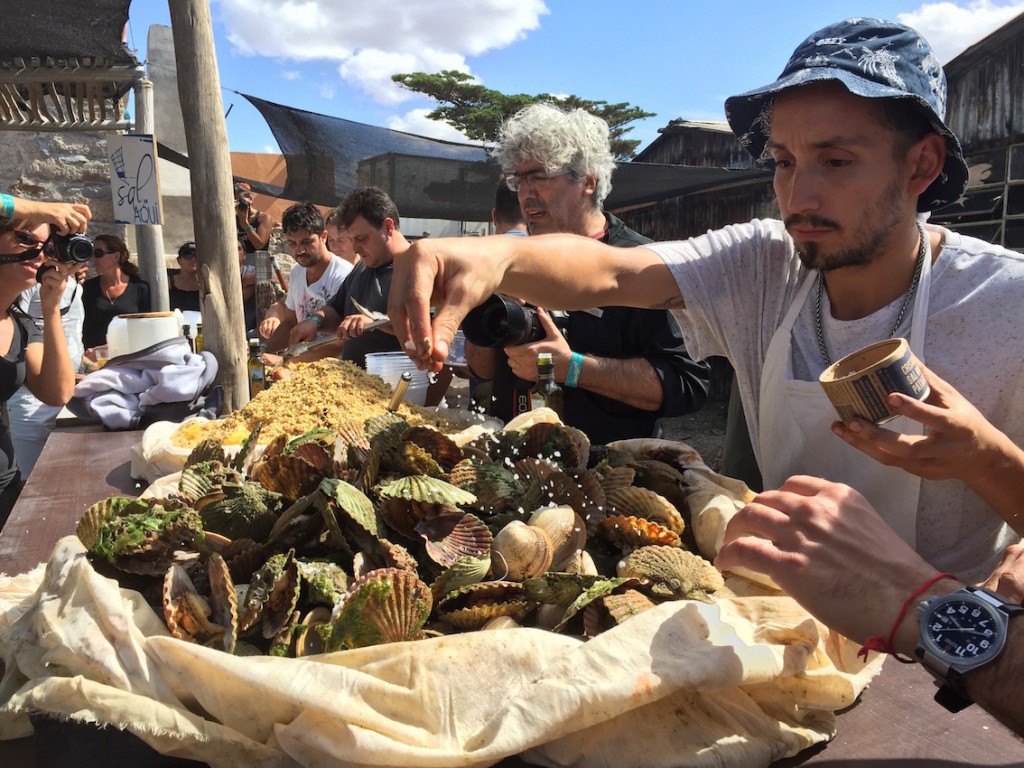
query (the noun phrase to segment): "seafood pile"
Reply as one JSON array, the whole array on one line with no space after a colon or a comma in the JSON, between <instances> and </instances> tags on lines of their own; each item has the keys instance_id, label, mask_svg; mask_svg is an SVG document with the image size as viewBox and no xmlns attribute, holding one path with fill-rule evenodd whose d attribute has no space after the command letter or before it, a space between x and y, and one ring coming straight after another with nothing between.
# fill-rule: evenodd
<instances>
[{"instance_id":1,"label":"seafood pile","mask_svg":"<svg viewBox=\"0 0 1024 768\"><path fill-rule=\"evenodd\" d=\"M111 497L87 509L76 529L97 570L142 593L165 619L171 635L232 653L300 656L484 629L526 625L590 638L666 600L711 600L724 590L721 574L697 553L684 513L687 488L681 471L694 454L673 452L664 441L630 441L630 449L592 445L585 435L543 409L461 445L439 429L390 412L293 437L280 433L262 445L258 423L236 451L212 437L194 447L174 488L159 498Z\"/></svg>"}]
</instances>

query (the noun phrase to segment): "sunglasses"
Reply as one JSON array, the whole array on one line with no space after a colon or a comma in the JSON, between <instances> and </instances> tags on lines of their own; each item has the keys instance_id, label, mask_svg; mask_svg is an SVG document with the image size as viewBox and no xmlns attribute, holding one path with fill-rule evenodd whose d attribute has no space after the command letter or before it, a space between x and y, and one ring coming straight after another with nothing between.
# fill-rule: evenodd
<instances>
[{"instance_id":1,"label":"sunglasses","mask_svg":"<svg viewBox=\"0 0 1024 768\"><path fill-rule=\"evenodd\" d=\"M49 254L53 253L54 248L51 240L41 241L32 234L21 230L14 230L14 235L18 244L29 249L34 249L38 252Z\"/></svg>"},{"instance_id":2,"label":"sunglasses","mask_svg":"<svg viewBox=\"0 0 1024 768\"><path fill-rule=\"evenodd\" d=\"M509 172L504 174L506 185L510 191L517 192L523 184L528 184L535 190L545 188L549 181L555 177L572 174L571 168L561 168L548 172L541 168L519 173Z\"/></svg>"},{"instance_id":3,"label":"sunglasses","mask_svg":"<svg viewBox=\"0 0 1024 768\"><path fill-rule=\"evenodd\" d=\"M197 252L194 250L189 250L178 253L178 257L191 260L197 258Z\"/></svg>"},{"instance_id":4,"label":"sunglasses","mask_svg":"<svg viewBox=\"0 0 1024 768\"><path fill-rule=\"evenodd\" d=\"M107 255L112 255L116 254L119 255L119 251L113 250L105 250L101 248L94 248L93 253L95 257L103 257Z\"/></svg>"}]
</instances>

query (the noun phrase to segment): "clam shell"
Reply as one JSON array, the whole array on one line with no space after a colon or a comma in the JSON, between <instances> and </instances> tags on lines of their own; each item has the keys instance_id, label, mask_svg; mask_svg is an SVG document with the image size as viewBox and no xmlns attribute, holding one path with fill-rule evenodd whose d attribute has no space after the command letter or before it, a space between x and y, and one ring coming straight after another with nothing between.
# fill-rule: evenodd
<instances>
[{"instance_id":1,"label":"clam shell","mask_svg":"<svg viewBox=\"0 0 1024 768\"><path fill-rule=\"evenodd\" d=\"M476 496L475 508L487 512L492 512L508 508L522 492L522 487L512 471L493 462L474 459L464 459L454 466L449 475L449 481L455 486Z\"/></svg>"},{"instance_id":2,"label":"clam shell","mask_svg":"<svg viewBox=\"0 0 1024 768\"><path fill-rule=\"evenodd\" d=\"M334 606L339 603L347 590L349 582L348 576L344 569L338 564L328 560L297 560L296 564L301 582L303 601L306 604Z\"/></svg>"},{"instance_id":3,"label":"clam shell","mask_svg":"<svg viewBox=\"0 0 1024 768\"><path fill-rule=\"evenodd\" d=\"M547 571L551 566L553 554L552 545L547 535L542 529L530 526L519 520L514 520L501 529L494 538L491 547L492 569L504 579L518 581L539 576Z\"/></svg>"},{"instance_id":4,"label":"clam shell","mask_svg":"<svg viewBox=\"0 0 1024 768\"><path fill-rule=\"evenodd\" d=\"M222 558L215 553L208 562L211 593L209 597L205 597L198 592L184 568L173 564L165 574L162 598L165 621L173 637L191 642L220 648L228 652L234 649L237 629L237 605L234 588Z\"/></svg>"},{"instance_id":5,"label":"clam shell","mask_svg":"<svg viewBox=\"0 0 1024 768\"><path fill-rule=\"evenodd\" d=\"M423 475L441 479L448 475L444 469L428 451L416 443L408 441L402 441L394 449L387 451L382 454L388 466L403 474L412 475Z\"/></svg>"},{"instance_id":6,"label":"clam shell","mask_svg":"<svg viewBox=\"0 0 1024 768\"><path fill-rule=\"evenodd\" d=\"M505 581L492 581L468 585L449 593L438 606L438 614L441 619L461 629L470 630L478 629L495 617L506 616L520 623L537 605L525 597L525 592L521 584Z\"/></svg>"},{"instance_id":7,"label":"clam shell","mask_svg":"<svg viewBox=\"0 0 1024 768\"><path fill-rule=\"evenodd\" d=\"M658 523L633 516L611 515L598 524L598 533L604 538L623 549L630 550L649 545L665 545L675 547L680 547L681 543L679 536L666 527Z\"/></svg>"},{"instance_id":8,"label":"clam shell","mask_svg":"<svg viewBox=\"0 0 1024 768\"><path fill-rule=\"evenodd\" d=\"M575 428L563 424L539 423L527 428L522 451L527 455L550 459L565 468L572 470L585 468L588 464L590 445L589 440L583 432Z\"/></svg>"},{"instance_id":9,"label":"clam shell","mask_svg":"<svg viewBox=\"0 0 1024 768\"><path fill-rule=\"evenodd\" d=\"M480 629L484 631L492 630L511 629L521 628L523 626L510 616L504 615L497 616L487 621Z\"/></svg>"},{"instance_id":10,"label":"clam shell","mask_svg":"<svg viewBox=\"0 0 1024 768\"><path fill-rule=\"evenodd\" d=\"M577 554L585 548L587 535L586 529L582 519L570 506L561 505L539 509L532 513L528 525L539 528L545 532L552 546L552 561L550 567L552 571L565 571Z\"/></svg>"},{"instance_id":11,"label":"clam shell","mask_svg":"<svg viewBox=\"0 0 1024 768\"><path fill-rule=\"evenodd\" d=\"M322 606L318 606L304 616L300 627L295 635L294 645L295 657L302 657L320 654L326 652L331 625L331 610Z\"/></svg>"},{"instance_id":12,"label":"clam shell","mask_svg":"<svg viewBox=\"0 0 1024 768\"><path fill-rule=\"evenodd\" d=\"M654 607L655 603L637 590L630 589L620 594L608 595L593 602L584 609L583 618L584 633L589 637L593 637L608 629L623 623L630 618Z\"/></svg>"},{"instance_id":13,"label":"clam shell","mask_svg":"<svg viewBox=\"0 0 1024 768\"><path fill-rule=\"evenodd\" d=\"M447 475L463 457L462 450L449 436L434 428L423 426L415 426L409 428L403 435L403 440L414 443L419 446L429 454L443 470Z\"/></svg>"},{"instance_id":14,"label":"clam shell","mask_svg":"<svg viewBox=\"0 0 1024 768\"><path fill-rule=\"evenodd\" d=\"M415 526L415 530L425 539L427 555L435 562L445 567L450 567L462 557L482 557L490 552L492 541L491 533L485 524L475 515L454 510L431 514L426 517Z\"/></svg>"},{"instance_id":15,"label":"clam shell","mask_svg":"<svg viewBox=\"0 0 1024 768\"><path fill-rule=\"evenodd\" d=\"M419 638L433 605L431 593L428 587L415 575L403 570L386 568L371 571L351 585L343 601L335 611L332 627L330 650L365 647L390 642L400 642Z\"/></svg>"},{"instance_id":16,"label":"clam shell","mask_svg":"<svg viewBox=\"0 0 1024 768\"><path fill-rule=\"evenodd\" d=\"M222 485L220 490L195 501L195 506L203 522L204 529L231 538L250 538L261 541L267 539L281 511L282 497L254 483L245 483L238 485Z\"/></svg>"},{"instance_id":17,"label":"clam shell","mask_svg":"<svg viewBox=\"0 0 1024 768\"><path fill-rule=\"evenodd\" d=\"M700 556L686 550L669 546L645 546L633 551L620 561L617 570L619 576L642 579L647 583L652 594L658 597L676 599L696 599L708 601L709 596L724 586L723 576L712 564Z\"/></svg>"},{"instance_id":18,"label":"clam shell","mask_svg":"<svg viewBox=\"0 0 1024 768\"><path fill-rule=\"evenodd\" d=\"M681 470L692 469L699 469L710 472L710 468L704 463L698 451L684 443L657 438L636 438L611 442L607 448L631 453L635 455L663 461Z\"/></svg>"},{"instance_id":19,"label":"clam shell","mask_svg":"<svg viewBox=\"0 0 1024 768\"><path fill-rule=\"evenodd\" d=\"M336 509L335 513L343 529L349 531L361 549L370 546L383 535L383 526L371 500L355 486L342 480L328 478L321 482L319 489L321 494L332 502Z\"/></svg>"},{"instance_id":20,"label":"clam shell","mask_svg":"<svg viewBox=\"0 0 1024 768\"><path fill-rule=\"evenodd\" d=\"M333 467L333 455L327 468L310 463L300 455L279 455L267 457L266 453L255 463L250 474L251 479L270 491L278 493L290 501L313 492Z\"/></svg>"},{"instance_id":21,"label":"clam shell","mask_svg":"<svg viewBox=\"0 0 1024 768\"><path fill-rule=\"evenodd\" d=\"M440 479L422 476L411 476L401 478L392 482L380 489L379 496L383 499L396 499L423 502L454 507L462 505L472 506L476 501L475 495Z\"/></svg>"},{"instance_id":22,"label":"clam shell","mask_svg":"<svg viewBox=\"0 0 1024 768\"><path fill-rule=\"evenodd\" d=\"M638 517L660 523L678 535L684 531L684 519L674 505L661 495L645 488L633 486L613 489L607 492L608 514Z\"/></svg>"},{"instance_id":23,"label":"clam shell","mask_svg":"<svg viewBox=\"0 0 1024 768\"><path fill-rule=\"evenodd\" d=\"M615 467L607 465L599 466L595 471L601 486L604 490L606 494L610 491L616 488L629 487L633 485L637 471L631 467L625 466L619 466Z\"/></svg>"},{"instance_id":24,"label":"clam shell","mask_svg":"<svg viewBox=\"0 0 1024 768\"><path fill-rule=\"evenodd\" d=\"M110 497L94 504L87 508L80 519L76 527L76 534L86 549L91 549L97 544L99 531L103 524L112 518L121 515L125 508L135 500L129 497Z\"/></svg>"}]
</instances>

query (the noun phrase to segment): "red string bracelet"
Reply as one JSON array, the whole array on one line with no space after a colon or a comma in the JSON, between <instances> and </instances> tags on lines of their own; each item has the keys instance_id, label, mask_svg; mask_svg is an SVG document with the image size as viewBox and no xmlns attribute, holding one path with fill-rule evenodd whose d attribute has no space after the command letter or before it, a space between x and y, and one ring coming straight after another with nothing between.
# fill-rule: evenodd
<instances>
[{"instance_id":1,"label":"red string bracelet","mask_svg":"<svg viewBox=\"0 0 1024 768\"><path fill-rule=\"evenodd\" d=\"M891 629L887 640L879 636L872 636L867 638L857 654L866 663L869 650L889 654L902 663L914 663L913 659L901 657L894 652L893 644L896 633L912 603L921 595L937 582L944 579L958 579L953 573L941 572L932 577L906 599Z\"/></svg>"}]
</instances>

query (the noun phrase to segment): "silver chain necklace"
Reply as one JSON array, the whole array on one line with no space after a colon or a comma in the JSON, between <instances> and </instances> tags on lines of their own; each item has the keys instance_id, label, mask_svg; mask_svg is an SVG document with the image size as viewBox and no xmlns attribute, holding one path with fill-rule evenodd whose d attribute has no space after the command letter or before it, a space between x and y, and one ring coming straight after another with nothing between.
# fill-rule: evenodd
<instances>
[{"instance_id":1,"label":"silver chain necklace","mask_svg":"<svg viewBox=\"0 0 1024 768\"><path fill-rule=\"evenodd\" d=\"M907 311L916 293L922 272L924 262L929 252L929 243L923 227L919 221L917 225L920 238L920 246L911 283L905 295L894 323L889 333L889 338L893 337L903 321ZM824 291L824 283L823 272L819 270L817 282L817 293L815 311L816 333L820 351L827 367L833 363L825 342L822 315L822 298Z\"/></svg>"}]
</instances>

